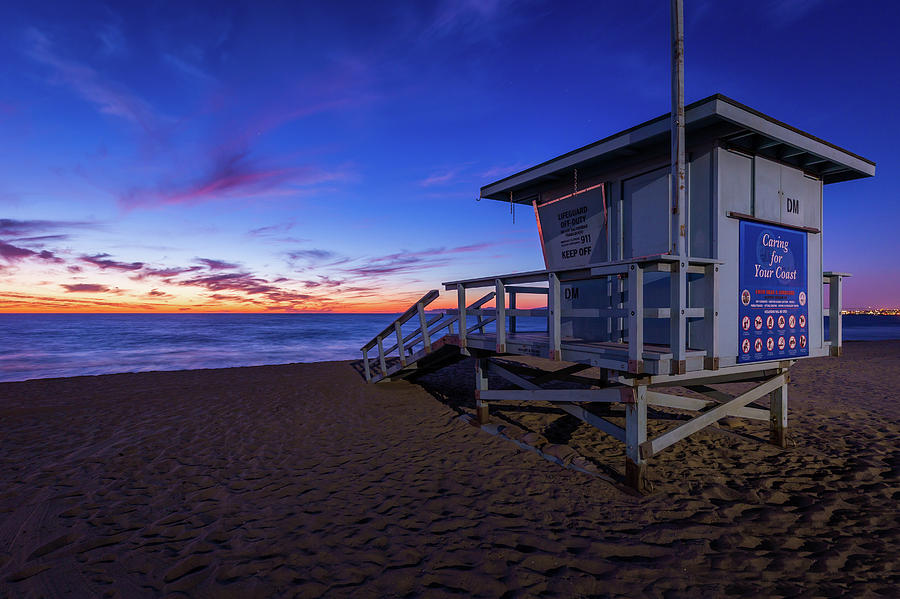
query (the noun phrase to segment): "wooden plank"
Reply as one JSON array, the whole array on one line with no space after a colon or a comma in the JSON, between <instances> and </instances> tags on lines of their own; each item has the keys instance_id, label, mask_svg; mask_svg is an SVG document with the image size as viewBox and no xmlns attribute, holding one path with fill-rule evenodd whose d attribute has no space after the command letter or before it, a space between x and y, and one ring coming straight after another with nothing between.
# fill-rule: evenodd
<instances>
[{"instance_id":1,"label":"wooden plank","mask_svg":"<svg viewBox=\"0 0 900 599\"><path fill-rule=\"evenodd\" d=\"M672 361L672 374L681 374L685 372L685 366L687 342L686 333L687 285L686 261L683 259L677 262L672 263L672 268L670 276L670 323L669 332L671 352L673 356Z\"/></svg>"},{"instance_id":2,"label":"wooden plank","mask_svg":"<svg viewBox=\"0 0 900 599\"><path fill-rule=\"evenodd\" d=\"M368 357L367 356L367 349L362 349L363 357L364 369L365 377L367 382L371 382L371 376Z\"/></svg>"},{"instance_id":3,"label":"wooden plank","mask_svg":"<svg viewBox=\"0 0 900 599\"><path fill-rule=\"evenodd\" d=\"M461 283L457 285L458 303L458 314L457 318L459 325L459 346L464 349L467 347L466 336L468 331L466 321L467 316L466 311L467 306L466 301L466 287Z\"/></svg>"},{"instance_id":4,"label":"wooden plank","mask_svg":"<svg viewBox=\"0 0 900 599\"><path fill-rule=\"evenodd\" d=\"M743 407L729 412L729 416L739 417L749 419L761 421L770 421L770 410L748 407Z\"/></svg>"},{"instance_id":5,"label":"wooden plank","mask_svg":"<svg viewBox=\"0 0 900 599\"><path fill-rule=\"evenodd\" d=\"M693 411L698 411L704 409L713 402L690 397L680 396L647 390L646 395L648 404L654 406L675 408Z\"/></svg>"},{"instance_id":6,"label":"wooden plank","mask_svg":"<svg viewBox=\"0 0 900 599\"><path fill-rule=\"evenodd\" d=\"M793 229L813 233L819 233L821 232L818 228L790 224L782 222L764 219L751 215L733 211L728 211L726 216L734 219L743 220Z\"/></svg>"},{"instance_id":7,"label":"wooden plank","mask_svg":"<svg viewBox=\"0 0 900 599\"><path fill-rule=\"evenodd\" d=\"M786 374L779 375L733 399L729 402L712 409L641 445L642 456L648 458L673 444L702 429L723 417L727 416L731 410L743 407L770 392L776 388L787 384L788 378Z\"/></svg>"},{"instance_id":8,"label":"wooden plank","mask_svg":"<svg viewBox=\"0 0 900 599\"><path fill-rule=\"evenodd\" d=\"M842 348L842 320L841 316L842 296L842 277L838 275L829 278L829 334L831 345L831 355L840 357Z\"/></svg>"},{"instance_id":9,"label":"wooden plank","mask_svg":"<svg viewBox=\"0 0 900 599\"><path fill-rule=\"evenodd\" d=\"M647 434L647 414L646 387L641 385L633 388L631 401L625 404L626 412L625 416L626 474L626 481L635 489L642 490L646 465L646 461L641 452L641 447L645 443Z\"/></svg>"},{"instance_id":10,"label":"wooden plank","mask_svg":"<svg viewBox=\"0 0 900 599\"><path fill-rule=\"evenodd\" d=\"M707 353L705 364L705 368L713 370L718 369L719 365L719 315L718 310L720 297L719 278L719 265L708 265L705 269L705 277L707 288L706 296L708 303L705 311L704 320L705 335L704 348Z\"/></svg>"},{"instance_id":11,"label":"wooden plank","mask_svg":"<svg viewBox=\"0 0 900 599\"><path fill-rule=\"evenodd\" d=\"M430 354L431 348L431 343L428 328L429 325L425 313L423 304L421 302L417 304L418 316L419 314L420 330L425 350Z\"/></svg>"},{"instance_id":12,"label":"wooden plank","mask_svg":"<svg viewBox=\"0 0 900 599\"><path fill-rule=\"evenodd\" d=\"M561 409L592 426L612 436L620 442L625 442L626 438L625 430L605 419L589 412L581 405L561 403L556 405Z\"/></svg>"},{"instance_id":13,"label":"wooden plank","mask_svg":"<svg viewBox=\"0 0 900 599\"><path fill-rule=\"evenodd\" d=\"M770 442L775 445L783 448L787 446L788 416L788 390L787 383L775 389L771 394L769 411L770 423Z\"/></svg>"},{"instance_id":14,"label":"wooden plank","mask_svg":"<svg viewBox=\"0 0 900 599\"><path fill-rule=\"evenodd\" d=\"M645 318L662 319L669 319L671 315L671 310L668 308L645 308L644 314ZM684 308L684 318L704 318L706 315L706 310L703 308Z\"/></svg>"},{"instance_id":15,"label":"wooden plank","mask_svg":"<svg viewBox=\"0 0 900 599\"><path fill-rule=\"evenodd\" d=\"M548 332L549 354L550 360L561 360L561 304L560 281L557 275L551 272L548 276Z\"/></svg>"},{"instance_id":16,"label":"wooden plank","mask_svg":"<svg viewBox=\"0 0 900 599\"><path fill-rule=\"evenodd\" d=\"M658 262L645 265L644 270L645 273L655 273L664 272L668 273L672 272L673 267L673 263L669 262Z\"/></svg>"},{"instance_id":17,"label":"wooden plank","mask_svg":"<svg viewBox=\"0 0 900 599\"><path fill-rule=\"evenodd\" d=\"M628 310L628 353L629 371L633 373L640 373L643 369L642 363L643 351L643 312L644 308L643 293L643 272L641 266L632 264L627 276L628 296L627 306Z\"/></svg>"},{"instance_id":18,"label":"wooden plank","mask_svg":"<svg viewBox=\"0 0 900 599\"><path fill-rule=\"evenodd\" d=\"M615 289L616 296L610 299L617 302L617 307L624 309L626 306L626 295L625 280L621 276L612 278ZM611 339L625 343L625 324L628 319L623 317L615 319L616 337Z\"/></svg>"},{"instance_id":19,"label":"wooden plank","mask_svg":"<svg viewBox=\"0 0 900 599\"><path fill-rule=\"evenodd\" d=\"M627 310L623 308L576 308L563 311L562 317L585 318L619 318L628 316Z\"/></svg>"},{"instance_id":20,"label":"wooden plank","mask_svg":"<svg viewBox=\"0 0 900 599\"><path fill-rule=\"evenodd\" d=\"M702 410L710 405L711 401L687 397L664 394L648 390L648 401L650 405L679 408L694 411ZM745 406L728 411L727 416L732 416L764 421L769 421L769 411ZM700 385L685 386L685 388L702 393L722 403L726 403L734 399L734 397L714 389Z\"/></svg>"},{"instance_id":21,"label":"wooden plank","mask_svg":"<svg viewBox=\"0 0 900 599\"><path fill-rule=\"evenodd\" d=\"M517 313L516 309L517 299L517 292L510 290L516 288L509 288L508 286L507 291L509 294L509 330L510 334L515 334L517 331Z\"/></svg>"},{"instance_id":22,"label":"wooden plank","mask_svg":"<svg viewBox=\"0 0 900 599\"><path fill-rule=\"evenodd\" d=\"M396 335L397 342L396 346L398 350L401 365L405 367L407 365L406 358L406 353L405 348L403 342L401 326L399 320L394 322L394 327Z\"/></svg>"},{"instance_id":23,"label":"wooden plank","mask_svg":"<svg viewBox=\"0 0 900 599\"><path fill-rule=\"evenodd\" d=\"M475 369L476 387L475 391L476 405L476 416L477 422L481 425L487 424L489 420L489 407L483 394L489 393L488 386L488 379L487 375L490 361L484 358L475 359Z\"/></svg>"},{"instance_id":24,"label":"wooden plank","mask_svg":"<svg viewBox=\"0 0 900 599\"><path fill-rule=\"evenodd\" d=\"M489 365L489 371L498 375L522 389L531 390L537 390L541 389L538 385L518 375L495 363L491 362Z\"/></svg>"},{"instance_id":25,"label":"wooden plank","mask_svg":"<svg viewBox=\"0 0 900 599\"><path fill-rule=\"evenodd\" d=\"M482 392L482 398L494 401L534 401L557 402L615 403L621 402L620 388L606 388L604 389L528 389L506 390L492 390Z\"/></svg>"},{"instance_id":26,"label":"wooden plank","mask_svg":"<svg viewBox=\"0 0 900 599\"><path fill-rule=\"evenodd\" d=\"M382 377L386 376L387 371L384 348L383 347L382 337L380 335L376 338L379 355L379 359Z\"/></svg>"},{"instance_id":27,"label":"wooden plank","mask_svg":"<svg viewBox=\"0 0 900 599\"><path fill-rule=\"evenodd\" d=\"M466 332L471 333L476 330L483 330L484 327L495 320L492 316L491 318L481 319L470 327Z\"/></svg>"},{"instance_id":28,"label":"wooden plank","mask_svg":"<svg viewBox=\"0 0 900 599\"><path fill-rule=\"evenodd\" d=\"M497 338L496 345L496 351L499 353L506 353L506 305L505 307L506 292L505 287L501 279L495 279L495 296L496 300L495 305L496 334Z\"/></svg>"},{"instance_id":29,"label":"wooden plank","mask_svg":"<svg viewBox=\"0 0 900 599\"><path fill-rule=\"evenodd\" d=\"M786 360L777 362L740 364L724 367L717 370L702 370L679 375L664 374L654 375L648 378L646 384L650 386L671 386L676 385L680 386L680 382L684 381L690 384L711 384L731 382L754 382L758 380L767 380L778 373L778 368L788 368L792 362ZM618 376L615 381L627 385L634 384L633 380L623 376Z\"/></svg>"},{"instance_id":30,"label":"wooden plank","mask_svg":"<svg viewBox=\"0 0 900 599\"><path fill-rule=\"evenodd\" d=\"M555 371L548 371L532 380L534 384L539 385L552 380L561 380L566 378L573 374L592 367L586 364L585 364L573 364Z\"/></svg>"},{"instance_id":31,"label":"wooden plank","mask_svg":"<svg viewBox=\"0 0 900 599\"><path fill-rule=\"evenodd\" d=\"M629 271L629 264L617 264L613 265L608 265L592 267L590 272L592 277L606 276L610 275L625 274Z\"/></svg>"},{"instance_id":32,"label":"wooden plank","mask_svg":"<svg viewBox=\"0 0 900 599\"><path fill-rule=\"evenodd\" d=\"M523 294L533 294L548 295L548 289L544 287L536 287L514 286L507 286L506 289L508 293Z\"/></svg>"},{"instance_id":33,"label":"wooden plank","mask_svg":"<svg viewBox=\"0 0 900 599\"><path fill-rule=\"evenodd\" d=\"M395 320L395 322L400 322L401 325L417 314L417 305L421 303L426 306L438 298L440 294L438 290L431 290L424 295L414 304ZM376 337L385 337L394 331L394 323L392 323L379 333ZM375 337L363 347L370 350L376 344Z\"/></svg>"}]
</instances>

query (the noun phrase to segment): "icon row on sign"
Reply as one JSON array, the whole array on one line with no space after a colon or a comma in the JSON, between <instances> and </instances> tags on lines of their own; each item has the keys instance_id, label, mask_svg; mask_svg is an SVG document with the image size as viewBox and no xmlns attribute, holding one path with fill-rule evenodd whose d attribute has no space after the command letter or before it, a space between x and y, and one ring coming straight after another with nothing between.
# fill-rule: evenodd
<instances>
[{"instance_id":1,"label":"icon row on sign","mask_svg":"<svg viewBox=\"0 0 900 599\"><path fill-rule=\"evenodd\" d=\"M797 348L798 342L801 349L805 349L807 345L807 339L806 335L799 335L799 337L792 335L787 338L783 336L778 337L777 340L773 337L768 337L765 342L766 351L773 351L776 345L779 351L783 351L787 347L792 350ZM741 349L744 354L749 354L751 350L751 340L747 338L742 340ZM756 338L753 344L753 349L757 354L763 351L763 338Z\"/></svg>"},{"instance_id":2,"label":"icon row on sign","mask_svg":"<svg viewBox=\"0 0 900 599\"><path fill-rule=\"evenodd\" d=\"M798 323L798 319L795 315L791 314L786 321L784 315L779 315L777 320L778 328L785 329L785 324L792 329L796 327ZM762 330L763 326L763 316L757 315L753 321L753 325L756 330ZM775 328L775 318L772 314L766 317L765 324L767 329L771 330ZM741 323L742 329L746 331L750 330L751 324L750 316L744 316ZM806 326L806 316L801 314L799 317L799 324L802 329Z\"/></svg>"},{"instance_id":3,"label":"icon row on sign","mask_svg":"<svg viewBox=\"0 0 900 599\"><path fill-rule=\"evenodd\" d=\"M741 293L741 302L744 306L748 306L751 301L751 294L748 289L744 289ZM806 292L800 291L798 295L798 299L800 306L806 306L807 297Z\"/></svg>"}]
</instances>

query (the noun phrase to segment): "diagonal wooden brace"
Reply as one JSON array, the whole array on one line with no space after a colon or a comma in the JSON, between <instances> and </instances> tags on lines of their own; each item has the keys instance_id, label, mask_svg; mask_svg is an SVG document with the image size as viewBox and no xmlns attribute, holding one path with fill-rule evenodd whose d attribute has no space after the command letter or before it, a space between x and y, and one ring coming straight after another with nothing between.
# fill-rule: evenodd
<instances>
[{"instance_id":1,"label":"diagonal wooden brace","mask_svg":"<svg viewBox=\"0 0 900 599\"><path fill-rule=\"evenodd\" d=\"M726 403L708 411L677 427L651 440L644 442L640 445L641 457L645 459L650 457L677 442L715 422L778 388L788 383L789 377L788 373L783 373L752 389Z\"/></svg>"}]
</instances>

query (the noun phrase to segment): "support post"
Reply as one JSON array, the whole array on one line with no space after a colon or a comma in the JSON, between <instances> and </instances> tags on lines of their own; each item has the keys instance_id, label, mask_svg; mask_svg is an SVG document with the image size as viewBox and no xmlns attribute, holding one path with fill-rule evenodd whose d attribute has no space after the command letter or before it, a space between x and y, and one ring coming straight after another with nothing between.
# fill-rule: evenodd
<instances>
[{"instance_id":1,"label":"support post","mask_svg":"<svg viewBox=\"0 0 900 599\"><path fill-rule=\"evenodd\" d=\"M506 299L505 287L501 279L495 279L495 312L496 318L495 323L497 336L496 339L496 349L497 353L506 353L506 316L505 297Z\"/></svg>"},{"instance_id":2,"label":"support post","mask_svg":"<svg viewBox=\"0 0 900 599\"><path fill-rule=\"evenodd\" d=\"M670 277L670 347L672 355L672 374L684 374L686 370L685 362L686 356L686 325L685 310L687 306L687 295L686 291L687 285L687 261L682 257L679 261L673 262Z\"/></svg>"},{"instance_id":3,"label":"support post","mask_svg":"<svg viewBox=\"0 0 900 599\"><path fill-rule=\"evenodd\" d=\"M549 289L548 292L548 328L549 356L551 360L561 360L561 314L560 281L556 274L552 272L548 274Z\"/></svg>"},{"instance_id":4,"label":"support post","mask_svg":"<svg viewBox=\"0 0 900 599\"><path fill-rule=\"evenodd\" d=\"M842 298L842 276L838 275L832 275L829 279L829 318L830 356L840 356L842 353L842 320L841 316Z\"/></svg>"},{"instance_id":5,"label":"support post","mask_svg":"<svg viewBox=\"0 0 900 599\"><path fill-rule=\"evenodd\" d=\"M707 305L705 309L704 323L705 335L705 349L707 353L704 365L705 369L714 370L719 369L719 351L718 347L719 337L719 322L718 317L719 295L719 265L707 265L704 277L707 289L706 297Z\"/></svg>"},{"instance_id":6,"label":"support post","mask_svg":"<svg viewBox=\"0 0 900 599\"><path fill-rule=\"evenodd\" d=\"M628 293L628 345L629 371L633 373L641 373L643 369L643 336L644 316L643 311L644 307L643 294L643 270L640 264L631 264L627 277Z\"/></svg>"},{"instance_id":7,"label":"support post","mask_svg":"<svg viewBox=\"0 0 900 599\"><path fill-rule=\"evenodd\" d=\"M467 345L466 340L467 325L466 324L466 312L467 308L466 299L466 290L463 284L457 284L458 302L458 316L459 340L460 348L465 349Z\"/></svg>"},{"instance_id":8,"label":"support post","mask_svg":"<svg viewBox=\"0 0 900 599\"><path fill-rule=\"evenodd\" d=\"M684 81L684 46L683 23L683 0L671 0L671 60L672 64L671 81L672 103L671 126L672 211L671 220L671 236L673 253L681 257L686 257L686 203L685 136Z\"/></svg>"},{"instance_id":9,"label":"support post","mask_svg":"<svg viewBox=\"0 0 900 599\"><path fill-rule=\"evenodd\" d=\"M481 400L481 391L488 391L488 364L489 362L487 358L477 358L475 361L475 375L476 387L475 392L476 414L476 418L479 425L483 425L489 423L489 411L488 402Z\"/></svg>"},{"instance_id":10,"label":"support post","mask_svg":"<svg viewBox=\"0 0 900 599\"><path fill-rule=\"evenodd\" d=\"M430 354L431 350L431 343L428 328L428 324L425 313L424 306L420 301L417 305L417 309L425 352Z\"/></svg>"},{"instance_id":11,"label":"support post","mask_svg":"<svg viewBox=\"0 0 900 599\"><path fill-rule=\"evenodd\" d=\"M371 381L371 376L369 362L367 355L367 351L365 348L362 350L363 356L364 370L366 381L369 382Z\"/></svg>"},{"instance_id":12,"label":"support post","mask_svg":"<svg viewBox=\"0 0 900 599\"><path fill-rule=\"evenodd\" d=\"M636 386L624 393L626 413L625 424L626 458L625 471L627 484L640 493L646 493L648 489L646 478L646 460L642 458L640 448L647 438L647 411L646 386Z\"/></svg>"},{"instance_id":13,"label":"support post","mask_svg":"<svg viewBox=\"0 0 900 599\"><path fill-rule=\"evenodd\" d=\"M394 325L397 341L398 354L399 354L401 365L405 367L407 364L406 354L404 345L402 332L400 323L395 321Z\"/></svg>"},{"instance_id":14,"label":"support post","mask_svg":"<svg viewBox=\"0 0 900 599\"><path fill-rule=\"evenodd\" d=\"M784 448L787 447L788 415L788 386L786 382L785 384L770 393L770 442L774 445Z\"/></svg>"},{"instance_id":15,"label":"support post","mask_svg":"<svg viewBox=\"0 0 900 599\"><path fill-rule=\"evenodd\" d=\"M517 293L514 291L509 291L509 307L511 311L517 310ZM509 332L511 335L515 335L517 331L517 317L511 314L509 317Z\"/></svg>"},{"instance_id":16,"label":"support post","mask_svg":"<svg viewBox=\"0 0 900 599\"><path fill-rule=\"evenodd\" d=\"M379 362L382 374L382 378L387 376L387 371L386 362L383 344L383 341L380 335L377 338L377 343L379 355Z\"/></svg>"}]
</instances>

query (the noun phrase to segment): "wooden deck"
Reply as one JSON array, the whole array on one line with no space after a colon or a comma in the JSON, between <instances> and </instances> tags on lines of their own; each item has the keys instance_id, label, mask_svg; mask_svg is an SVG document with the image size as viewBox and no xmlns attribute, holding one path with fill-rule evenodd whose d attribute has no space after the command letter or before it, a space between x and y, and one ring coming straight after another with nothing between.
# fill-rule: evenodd
<instances>
[{"instance_id":1,"label":"wooden deck","mask_svg":"<svg viewBox=\"0 0 900 599\"><path fill-rule=\"evenodd\" d=\"M561 343L561 361L586 364L592 366L624 371L629 371L628 343L594 342L573 338L562 338ZM551 358L549 335L545 332L524 332L506 335L505 351L500 353ZM645 344L642 356L644 374L671 374L673 356L669 347ZM469 333L466 337L466 348L497 353L497 335L493 333L483 334ZM686 352L686 371L703 370L707 351L688 348ZM455 334L443 337L445 343L460 346L459 335Z\"/></svg>"}]
</instances>

